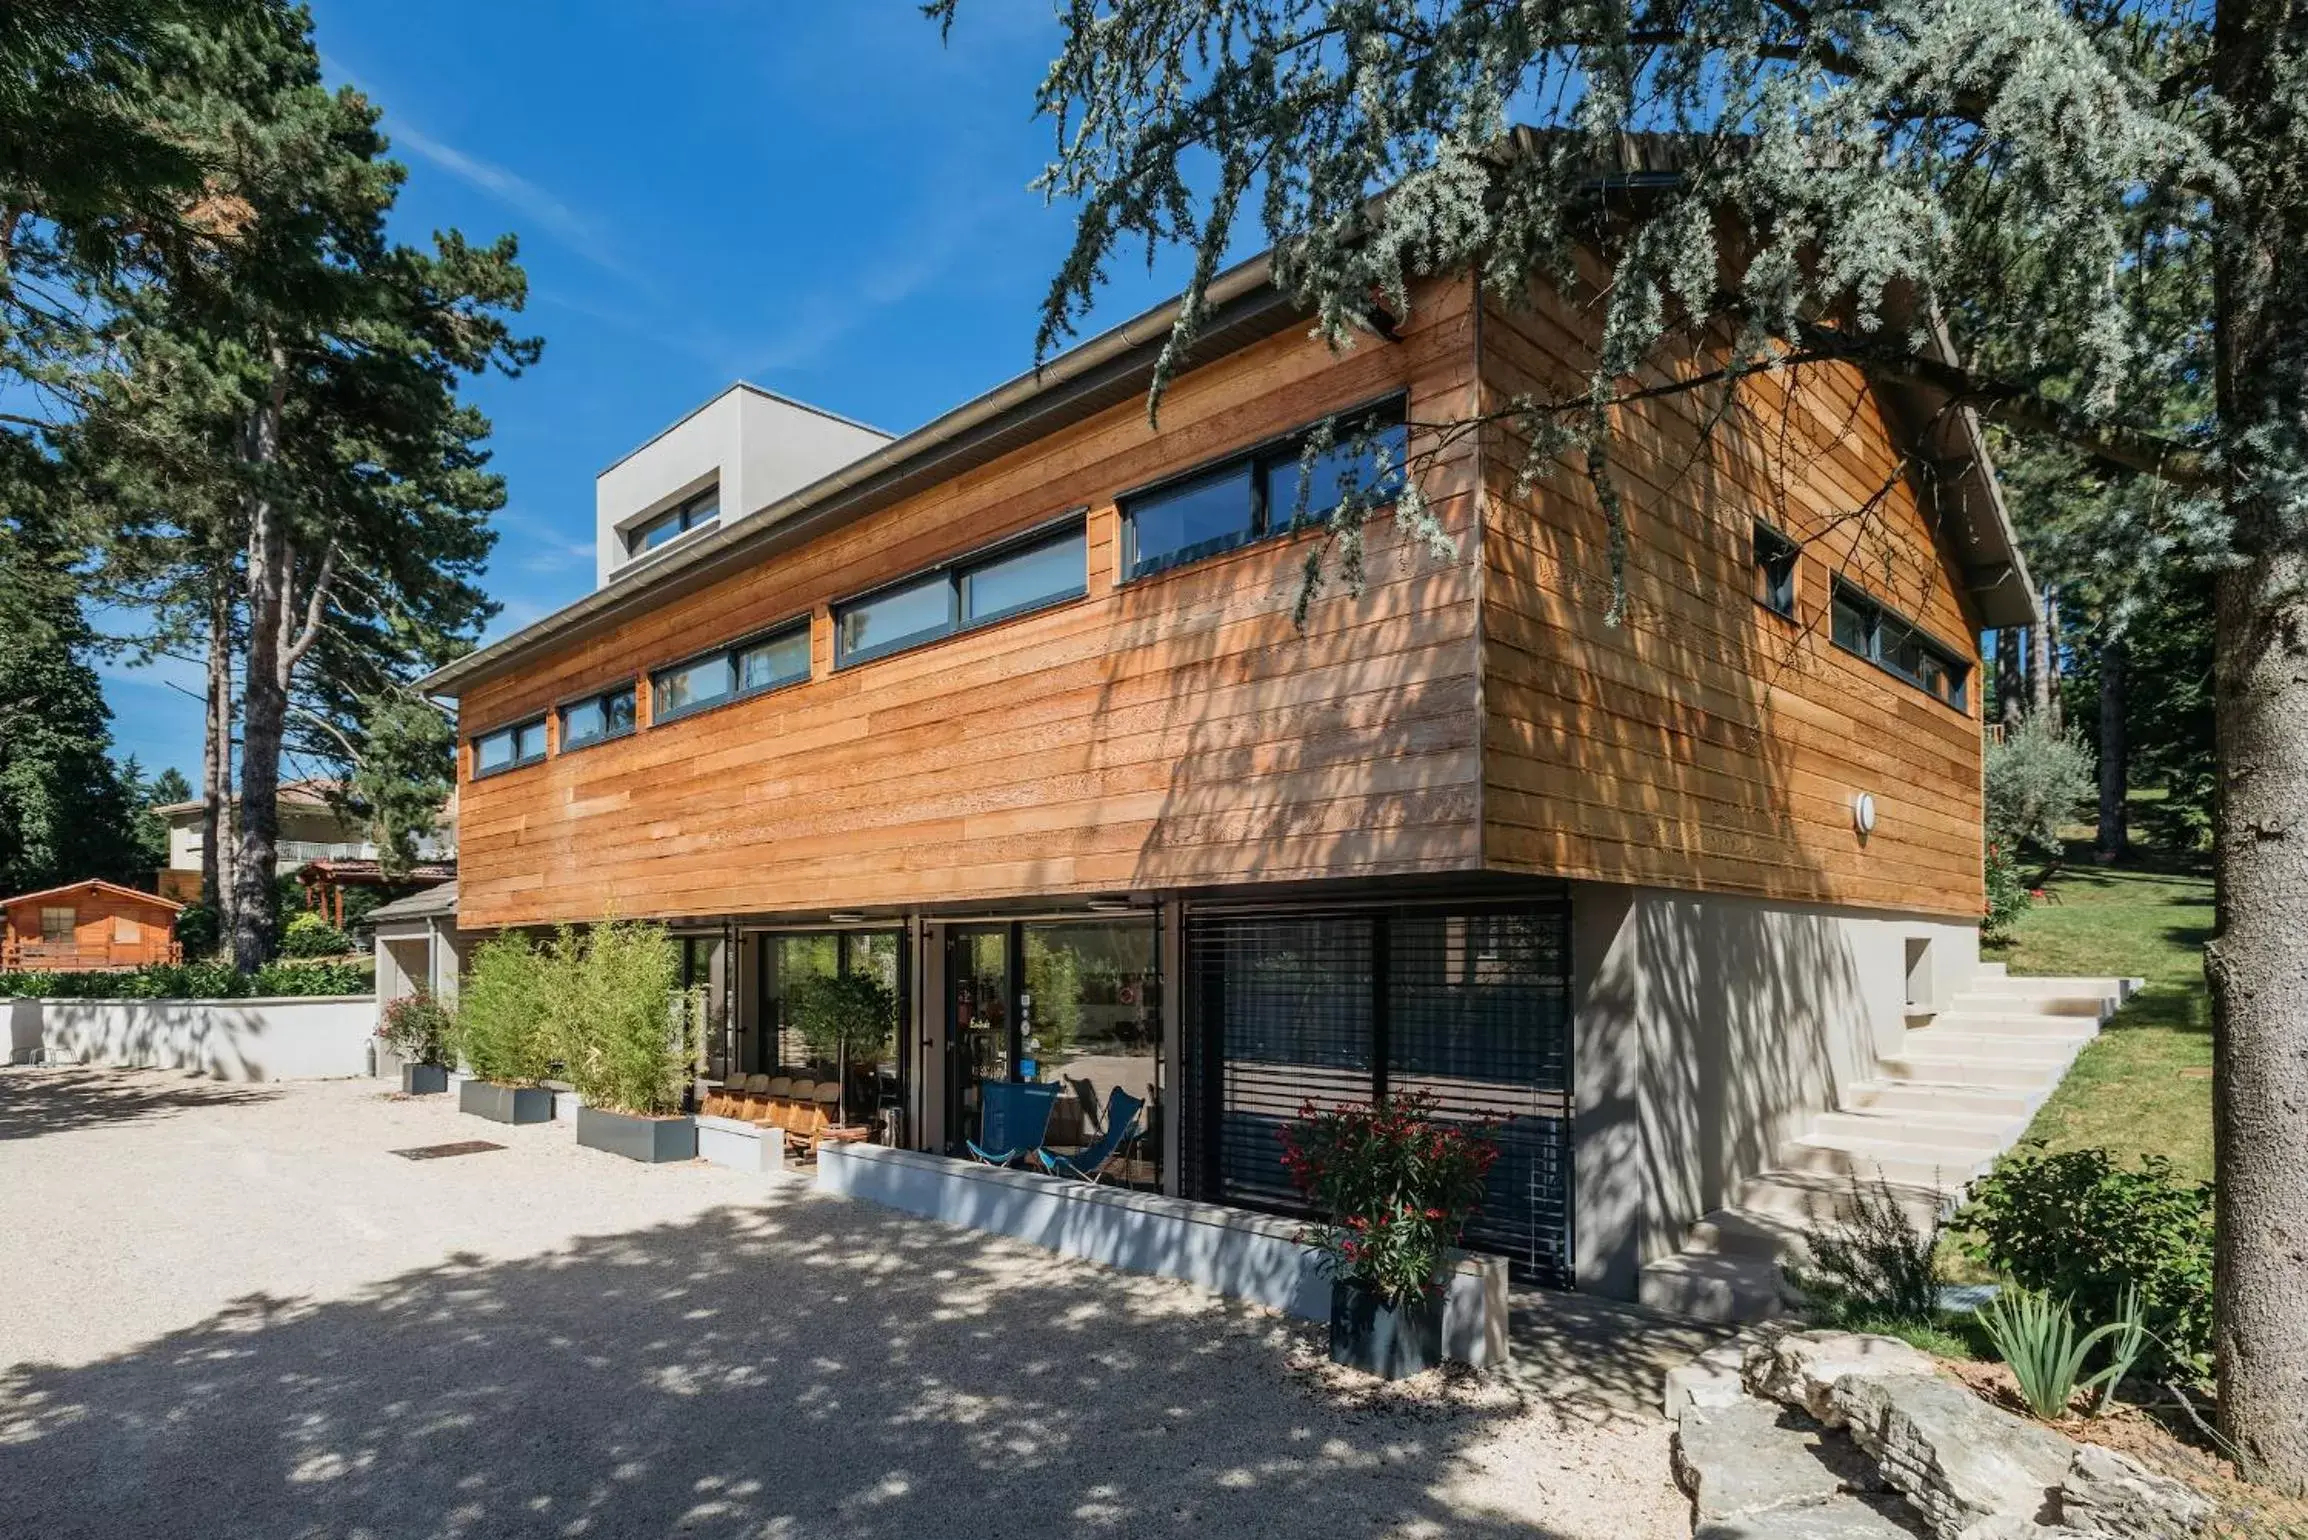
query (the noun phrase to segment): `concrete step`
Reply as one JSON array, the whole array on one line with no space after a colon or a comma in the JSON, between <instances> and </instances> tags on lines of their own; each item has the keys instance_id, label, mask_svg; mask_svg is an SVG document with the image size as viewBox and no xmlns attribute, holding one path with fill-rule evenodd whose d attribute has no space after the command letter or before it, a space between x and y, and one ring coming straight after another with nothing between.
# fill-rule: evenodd
<instances>
[{"instance_id":1,"label":"concrete step","mask_svg":"<svg viewBox=\"0 0 2308 1540\"><path fill-rule=\"evenodd\" d=\"M1999 975L1975 977L1969 987L1980 992L2014 995L2063 995L2096 996L2121 1000L2138 988L2140 980L2117 977Z\"/></svg>"},{"instance_id":2,"label":"concrete step","mask_svg":"<svg viewBox=\"0 0 2308 1540\"><path fill-rule=\"evenodd\" d=\"M1765 1216L1797 1227L1846 1218L1853 1212L1854 1190L1849 1175L1781 1168L1767 1171L1742 1184L1733 1207L1745 1214ZM1933 1187L1910 1184L1894 1184L1884 1190L1867 1183L1862 1190L1873 1192L1886 1190L1919 1229L1948 1208L1949 1195Z\"/></svg>"},{"instance_id":3,"label":"concrete step","mask_svg":"<svg viewBox=\"0 0 2308 1540\"><path fill-rule=\"evenodd\" d=\"M1949 1012L1935 1017L1929 1026L1915 1029L1921 1031L1947 1031L1963 1034L1981 1034L2001 1037L2038 1038L2048 1041L2082 1042L2098 1036L2100 1025L2086 1018L2049 1015L2013 1014L2009 1015L1968 1012Z\"/></svg>"},{"instance_id":4,"label":"concrete step","mask_svg":"<svg viewBox=\"0 0 2308 1540\"><path fill-rule=\"evenodd\" d=\"M1884 1079L1963 1088L1999 1089L2042 1094L2054 1087L2067 1065L2066 1059L2051 1065L1981 1060L1975 1056L1952 1056L1926 1052L1911 1052L1880 1061L1879 1069Z\"/></svg>"},{"instance_id":5,"label":"concrete step","mask_svg":"<svg viewBox=\"0 0 2308 1540\"><path fill-rule=\"evenodd\" d=\"M1845 1110L1921 1111L1948 1110L1983 1116L2002 1115L2026 1120L2039 1104L2039 1098L2018 1090L1998 1090L1973 1086L1892 1081L1864 1081L1850 1088L1844 1099Z\"/></svg>"},{"instance_id":6,"label":"concrete step","mask_svg":"<svg viewBox=\"0 0 2308 1540\"><path fill-rule=\"evenodd\" d=\"M2024 1113L1982 1113L1962 1110L1861 1108L1840 1110L1821 1115L1810 1130L1813 1134L1850 1135L1875 1139L1921 1137L1937 1143L1943 1136L1960 1143L1980 1142L2000 1151L2023 1134L2030 1117Z\"/></svg>"},{"instance_id":7,"label":"concrete step","mask_svg":"<svg viewBox=\"0 0 2308 1540\"><path fill-rule=\"evenodd\" d=\"M1766 1260L1797 1269L1807 1265L1811 1257L1805 1234L1813 1225L1828 1222L1759 1210L1724 1208L1705 1215L1689 1228L1683 1254L1735 1257Z\"/></svg>"},{"instance_id":8,"label":"concrete step","mask_svg":"<svg viewBox=\"0 0 2308 1540\"><path fill-rule=\"evenodd\" d=\"M2089 1036L2056 1037L1971 1033L1941 1025L1909 1033L1902 1044L1903 1056L1967 1057L2000 1064L2033 1064L2059 1068L2071 1061Z\"/></svg>"},{"instance_id":9,"label":"concrete step","mask_svg":"<svg viewBox=\"0 0 2308 1540\"><path fill-rule=\"evenodd\" d=\"M1767 1320L1784 1312L1788 1304L1786 1287L1777 1264L1757 1258L1678 1253L1650 1263L1639 1271L1638 1301L1650 1309L1715 1322Z\"/></svg>"},{"instance_id":10,"label":"concrete step","mask_svg":"<svg viewBox=\"0 0 2308 1540\"><path fill-rule=\"evenodd\" d=\"M1990 1143L1955 1144L1936 1141L1906 1141L1828 1135L1801 1137L1782 1146L1776 1155L1778 1168L1808 1171L1871 1182L1879 1180L1954 1193L1990 1166L1997 1151Z\"/></svg>"},{"instance_id":11,"label":"concrete step","mask_svg":"<svg viewBox=\"0 0 2308 1540\"><path fill-rule=\"evenodd\" d=\"M1967 990L1954 994L1941 1013L2030 1014L2085 1017L2101 1021L2122 1003L2116 994L2082 993L2031 993Z\"/></svg>"}]
</instances>

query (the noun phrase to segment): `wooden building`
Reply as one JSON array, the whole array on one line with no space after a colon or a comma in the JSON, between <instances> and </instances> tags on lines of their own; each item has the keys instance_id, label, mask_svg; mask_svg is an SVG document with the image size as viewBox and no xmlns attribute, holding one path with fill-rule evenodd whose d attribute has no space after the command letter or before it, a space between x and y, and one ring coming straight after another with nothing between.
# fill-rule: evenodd
<instances>
[{"instance_id":1,"label":"wooden building","mask_svg":"<svg viewBox=\"0 0 2308 1540\"><path fill-rule=\"evenodd\" d=\"M153 894L96 879L89 880L0 900L6 919L5 937L0 939L0 971L68 972L125 969L182 960L172 927L183 906Z\"/></svg>"},{"instance_id":2,"label":"wooden building","mask_svg":"<svg viewBox=\"0 0 2308 1540\"><path fill-rule=\"evenodd\" d=\"M1534 1276L1620 1293L1803 1118L1975 970L1982 893L1979 630L2027 622L2035 603L1969 415L1829 365L1631 403L1616 416L1629 612L1614 623L1609 536L1593 484L1575 462L1530 481L1509 431L1440 432L1524 396L1578 395L1600 320L1591 300L1541 291L1510 305L1462 278L1421 284L1408 317L1334 352L1256 261L1219 280L1205 334L1150 425L1143 392L1172 308L1144 315L899 439L858 439L840 470L765 478L775 447L668 430L604 478L602 585L595 593L430 677L462 713L460 927L481 931L623 916L666 920L715 1003L709 1077L724 1081L805 1068L782 1001L797 975L874 969L904 998L901 1030L854 1090L884 1103L885 1137L942 1152L975 1130L987 1080L1055 1079L1087 1132L1120 1087L1151 1104L1129 1176L1187 1197L1286 1208L1275 1130L1302 1099L1426 1087L1455 1115L1502 1115L1506 1155L1476 1238ZM1407 461L1444 543L1372 516L1361 592L1334 578L1293 618L1337 488L1397 476ZM810 409L768 398L765 421L806 437ZM1651 382L1709 368L1705 350L1658 359ZM747 506L723 506L733 456L751 466Z\"/></svg>"}]
</instances>

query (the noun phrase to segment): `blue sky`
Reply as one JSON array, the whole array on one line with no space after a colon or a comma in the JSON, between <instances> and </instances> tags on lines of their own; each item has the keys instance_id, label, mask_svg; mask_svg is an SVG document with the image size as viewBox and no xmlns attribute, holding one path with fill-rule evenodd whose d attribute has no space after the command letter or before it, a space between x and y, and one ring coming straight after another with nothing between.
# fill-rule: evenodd
<instances>
[{"instance_id":1,"label":"blue sky","mask_svg":"<svg viewBox=\"0 0 2308 1540\"><path fill-rule=\"evenodd\" d=\"M592 478L599 469L738 377L900 433L1028 366L1038 303L1071 235L1070 219L1027 187L1050 155L1051 127L1032 115L1033 94L1058 40L1049 0L967 0L948 44L911 0L846 0L830 5L704 0L535 4L315 0L318 38L332 82L354 82L376 102L410 176L396 219L403 240L453 225L478 238L516 231L531 284L526 328L546 338L543 362L518 380L486 379L469 392L494 421L495 464L510 482L487 586L503 606L493 637L578 597L592 586ZM196 775L199 759L198 669L166 665L107 671L117 752ZM1097 321L1112 322L1174 291L1185 269L1172 257L1152 276L1136 261L1120 264Z\"/></svg>"}]
</instances>

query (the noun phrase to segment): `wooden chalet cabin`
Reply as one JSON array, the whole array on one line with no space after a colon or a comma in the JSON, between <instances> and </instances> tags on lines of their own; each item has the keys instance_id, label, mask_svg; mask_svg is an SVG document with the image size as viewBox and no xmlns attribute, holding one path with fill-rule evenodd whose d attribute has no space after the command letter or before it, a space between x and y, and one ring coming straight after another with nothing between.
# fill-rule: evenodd
<instances>
[{"instance_id":1,"label":"wooden chalet cabin","mask_svg":"<svg viewBox=\"0 0 2308 1540\"><path fill-rule=\"evenodd\" d=\"M174 922L184 906L152 894L95 878L0 900L6 919L5 936L0 938L0 971L61 972L134 969L149 964L181 961L181 952L174 936Z\"/></svg>"},{"instance_id":2,"label":"wooden chalet cabin","mask_svg":"<svg viewBox=\"0 0 2308 1540\"><path fill-rule=\"evenodd\" d=\"M741 386L603 474L599 590L430 677L462 713L460 927L468 931L643 916L667 922L713 1001L709 1080L821 1077L784 1010L796 977L873 969L901 996L901 1030L852 1085L890 1140L949 1153L977 1128L984 1082L1034 1078L1065 1087L1056 1137L1089 1138L1117 1087L1150 1103L1124 1179L1193 1198L1287 1210L1276 1131L1303 1098L1428 1088L1451 1115L1500 1115L1505 1155L1475 1239L1532 1276L1621 1294L1781 1141L1974 971L1983 894L1978 632L2028 621L2035 604L1969 416L1824 364L1718 391L1664 394L1619 410L1617 464L1629 513L1628 620L1611 626L1607 528L1579 465L1518 486L1521 446L1507 432L1433 433L1524 393L1576 396L1600 323L1594 303L1543 291L1510 305L1462 279L1422 283L1400 328L1334 353L1257 261L1221 279L1205 336L1149 425L1144 394L1165 306L895 440ZM1333 580L1294 625L1304 561L1326 538L1318 519L1291 530L1303 435L1335 417L1406 455L1453 549L1443 557L1374 516L1362 593ZM1357 458L1346 449L1318 465L1311 514ZM1652 378L1708 367L1705 353L1660 357Z\"/></svg>"}]
</instances>

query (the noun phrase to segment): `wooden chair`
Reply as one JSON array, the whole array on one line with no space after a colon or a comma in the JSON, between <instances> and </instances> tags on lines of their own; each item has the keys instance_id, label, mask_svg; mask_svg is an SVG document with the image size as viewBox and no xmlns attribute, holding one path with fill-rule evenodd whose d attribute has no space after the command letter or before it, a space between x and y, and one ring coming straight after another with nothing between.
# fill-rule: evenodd
<instances>
[{"instance_id":1,"label":"wooden chair","mask_svg":"<svg viewBox=\"0 0 2308 1540\"><path fill-rule=\"evenodd\" d=\"M791 1139L805 1138L809 1132L807 1110L812 1104L817 1083L813 1079L795 1078L789 1082L789 1087L785 1095L779 1099L776 1123Z\"/></svg>"}]
</instances>

